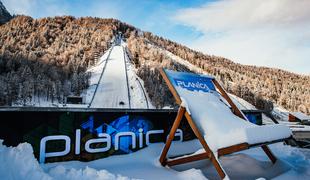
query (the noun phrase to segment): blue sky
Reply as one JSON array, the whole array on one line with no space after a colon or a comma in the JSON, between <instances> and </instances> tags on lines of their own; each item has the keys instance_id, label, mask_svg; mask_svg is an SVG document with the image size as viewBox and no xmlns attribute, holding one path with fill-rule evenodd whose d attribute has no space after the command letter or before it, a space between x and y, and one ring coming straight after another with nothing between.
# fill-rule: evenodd
<instances>
[{"instance_id":1,"label":"blue sky","mask_svg":"<svg viewBox=\"0 0 310 180\"><path fill-rule=\"evenodd\" d=\"M182 25L175 22L171 19L177 10L190 7L199 6L209 1L201 0L110 0L36 0L2 0L9 10L11 12L19 14L26 14L36 18L59 15L71 15L79 17L86 16L94 16L106 18L115 18L135 26L143 30L149 31L172 40L185 44L187 44L202 35L201 32L197 31L192 27Z\"/></svg>"},{"instance_id":2,"label":"blue sky","mask_svg":"<svg viewBox=\"0 0 310 180\"><path fill-rule=\"evenodd\" d=\"M267 1L255 0L148 0L1 0L9 11L16 14L25 14L37 18L60 15L71 15L79 17L84 16L93 16L105 18L115 18L128 23L142 29L183 44L205 53L226 57L238 63L279 68L302 74L310 75L310 30L310 13L309 9L310 5L310 0L269 0Z\"/></svg>"}]
</instances>

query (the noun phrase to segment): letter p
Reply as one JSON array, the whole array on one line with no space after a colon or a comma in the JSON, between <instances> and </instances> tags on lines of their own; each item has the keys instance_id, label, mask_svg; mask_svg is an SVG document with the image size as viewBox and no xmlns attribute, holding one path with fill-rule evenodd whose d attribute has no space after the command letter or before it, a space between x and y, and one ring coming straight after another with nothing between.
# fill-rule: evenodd
<instances>
[{"instance_id":1,"label":"letter p","mask_svg":"<svg viewBox=\"0 0 310 180\"><path fill-rule=\"evenodd\" d=\"M69 153L70 151L70 145L71 141L69 137L64 135L55 135L53 136L47 136L41 139L40 144L40 155L39 159L40 163L44 163L46 157L50 157L63 156ZM55 152L51 152L47 153L46 150L46 142L51 140L64 140L65 142L65 149L63 151Z\"/></svg>"}]
</instances>

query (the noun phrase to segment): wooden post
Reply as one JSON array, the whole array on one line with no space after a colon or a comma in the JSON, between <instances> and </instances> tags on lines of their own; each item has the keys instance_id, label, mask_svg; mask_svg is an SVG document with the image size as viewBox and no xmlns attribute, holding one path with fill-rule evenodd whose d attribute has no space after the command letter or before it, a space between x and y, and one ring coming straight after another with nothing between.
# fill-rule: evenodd
<instances>
[{"instance_id":1,"label":"wooden post","mask_svg":"<svg viewBox=\"0 0 310 180\"><path fill-rule=\"evenodd\" d=\"M167 161L167 165L169 166L173 166L175 165L187 163L200 160L204 159L208 159L210 156L210 154L206 152L203 153L199 154L197 154L193 155L180 158L174 159Z\"/></svg>"},{"instance_id":2,"label":"wooden post","mask_svg":"<svg viewBox=\"0 0 310 180\"><path fill-rule=\"evenodd\" d=\"M244 115L233 102L226 92L221 86L214 78L213 81L213 82L216 87L221 93L222 95L230 105L232 107L234 114L235 114L241 118L245 120L246 120L245 116ZM261 146L261 147L266 154L272 162L273 163L275 163L277 159L273 154L270 149L269 149L267 145L265 145Z\"/></svg>"},{"instance_id":3,"label":"wooden post","mask_svg":"<svg viewBox=\"0 0 310 180\"><path fill-rule=\"evenodd\" d=\"M211 150L207 144L205 140L199 131L199 130L192 119L190 115L186 112L185 111L185 115L188 122L194 132L194 133L199 140L206 152L210 154L209 155L210 160L214 166L219 175L222 179L224 179L226 175L219 162L218 161L218 157L215 157L214 153Z\"/></svg>"},{"instance_id":4,"label":"wooden post","mask_svg":"<svg viewBox=\"0 0 310 180\"><path fill-rule=\"evenodd\" d=\"M177 104L180 105L181 105L182 101L180 97L174 87L171 83L169 79L163 69L161 67L160 72L169 89L173 95L175 99Z\"/></svg>"},{"instance_id":5,"label":"wooden post","mask_svg":"<svg viewBox=\"0 0 310 180\"><path fill-rule=\"evenodd\" d=\"M272 162L274 165L275 163L277 160L277 159L273 153L272 152L267 145L262 145L261 147L264 151L268 157Z\"/></svg>"},{"instance_id":6,"label":"wooden post","mask_svg":"<svg viewBox=\"0 0 310 180\"><path fill-rule=\"evenodd\" d=\"M244 150L249 149L249 144L247 143L242 143L240 144L234 145L224 148L218 149L218 156L222 156L228 154L229 154L240 151Z\"/></svg>"},{"instance_id":7,"label":"wooden post","mask_svg":"<svg viewBox=\"0 0 310 180\"><path fill-rule=\"evenodd\" d=\"M213 79L212 81L216 87L220 92L221 94L226 100L232 108L234 114L243 119L246 120L246 117L244 115L239 109L233 102L229 96L219 83L218 83L216 79Z\"/></svg>"},{"instance_id":8,"label":"wooden post","mask_svg":"<svg viewBox=\"0 0 310 180\"><path fill-rule=\"evenodd\" d=\"M166 156L171 145L173 139L181 121L183 117L185 112L185 108L181 106L179 107L181 108L179 108L177 116L170 131L168 138L166 142L163 150L160 157L160 162L164 167L166 164Z\"/></svg>"}]
</instances>

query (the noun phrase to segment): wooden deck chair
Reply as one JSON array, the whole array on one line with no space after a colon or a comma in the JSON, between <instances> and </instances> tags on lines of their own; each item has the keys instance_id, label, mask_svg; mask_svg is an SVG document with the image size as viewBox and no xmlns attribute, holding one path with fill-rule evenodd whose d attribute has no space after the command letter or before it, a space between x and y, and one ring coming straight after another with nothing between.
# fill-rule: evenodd
<instances>
[{"instance_id":1,"label":"wooden deck chair","mask_svg":"<svg viewBox=\"0 0 310 180\"><path fill-rule=\"evenodd\" d=\"M226 174L219 161L218 157L254 147L261 147L273 164L277 160L267 145L285 140L291 138L292 132L288 127L280 125L268 125L260 126L250 123L241 111L237 107L214 77L203 75L199 75L191 73L178 72L162 69L160 71L163 78L167 84L175 99L177 104L180 106L176 117L159 160L163 166L171 166L190 162L205 159L209 159L212 163L221 178L224 179ZM166 157L177 129L184 115L191 128L201 144L205 151L203 153L171 159Z\"/></svg>"}]
</instances>

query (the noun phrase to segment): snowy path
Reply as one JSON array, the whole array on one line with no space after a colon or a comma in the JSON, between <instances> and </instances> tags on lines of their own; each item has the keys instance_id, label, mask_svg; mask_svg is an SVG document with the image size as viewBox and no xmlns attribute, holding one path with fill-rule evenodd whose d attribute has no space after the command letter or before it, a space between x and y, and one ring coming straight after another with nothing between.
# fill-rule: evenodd
<instances>
[{"instance_id":1,"label":"snowy path","mask_svg":"<svg viewBox=\"0 0 310 180\"><path fill-rule=\"evenodd\" d=\"M111 52L110 56L107 60L107 64L102 76L99 82L92 104L89 106L92 108L128 108L131 106L129 105L128 90L126 76L124 56L123 47L121 46L114 46Z\"/></svg>"}]
</instances>

